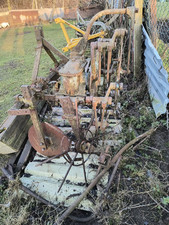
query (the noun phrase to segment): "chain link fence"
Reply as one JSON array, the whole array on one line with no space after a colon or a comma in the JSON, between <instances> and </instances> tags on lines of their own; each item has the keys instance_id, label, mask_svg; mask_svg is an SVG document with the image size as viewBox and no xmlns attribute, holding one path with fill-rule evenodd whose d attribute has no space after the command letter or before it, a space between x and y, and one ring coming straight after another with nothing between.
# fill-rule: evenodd
<instances>
[{"instance_id":1,"label":"chain link fence","mask_svg":"<svg viewBox=\"0 0 169 225\"><path fill-rule=\"evenodd\" d=\"M156 48L163 62L164 67L168 73L169 75L169 0L144 0L144 20L146 29L151 39L153 44Z\"/></svg>"}]
</instances>

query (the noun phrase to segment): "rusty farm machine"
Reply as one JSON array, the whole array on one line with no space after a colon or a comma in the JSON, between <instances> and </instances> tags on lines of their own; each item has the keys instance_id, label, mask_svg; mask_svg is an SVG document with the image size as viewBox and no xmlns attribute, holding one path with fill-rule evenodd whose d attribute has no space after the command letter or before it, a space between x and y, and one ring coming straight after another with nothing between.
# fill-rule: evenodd
<instances>
[{"instance_id":1,"label":"rusty farm machine","mask_svg":"<svg viewBox=\"0 0 169 225\"><path fill-rule=\"evenodd\" d=\"M47 204L56 205L60 203L66 207L73 207L69 210L68 215L76 206L80 209L90 211L94 203L94 199L99 196L99 186L108 190L111 182L111 177L106 172L120 160L120 154L115 154L115 149L121 144L117 137L121 131L119 93L123 91L123 84L121 77L130 73L131 67L130 63L133 35L133 29L136 10L133 6L122 9L110 9L99 12L89 22L86 30L81 38L72 40L73 46L69 58L59 51L45 39L42 28L39 26L35 27L35 33L37 42L36 55L33 70L31 85L24 85L21 87L22 93L16 97L15 106L8 111L9 116L1 126L0 141L0 148L7 152L17 152L5 168L2 169L5 176L11 179L15 179L16 174L20 173L21 189ZM123 21L125 16L128 20L127 26L117 27L114 29L110 38L99 38L106 33L102 32L92 38L90 34L93 23L100 18L106 16L117 18ZM38 70L40 62L40 56L43 48L54 63L54 67L47 78L38 76ZM86 49L90 49L90 55L86 53ZM56 59L55 55L61 59Z\"/></svg>"}]
</instances>

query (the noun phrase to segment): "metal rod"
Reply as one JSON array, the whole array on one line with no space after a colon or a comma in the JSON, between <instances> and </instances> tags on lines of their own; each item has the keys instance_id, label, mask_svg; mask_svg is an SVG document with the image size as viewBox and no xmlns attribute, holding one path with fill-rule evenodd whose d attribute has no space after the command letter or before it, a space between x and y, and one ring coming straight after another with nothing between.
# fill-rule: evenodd
<instances>
[{"instance_id":1,"label":"metal rod","mask_svg":"<svg viewBox=\"0 0 169 225\"><path fill-rule=\"evenodd\" d=\"M132 140L123 147L120 150L112 159L109 163L95 178L86 189L75 201L61 216L58 220L56 224L55 222L54 225L56 225L64 221L64 219L68 217L70 214L77 206L87 195L92 188L97 184L104 175L117 161L120 156L133 145L140 140L145 137L152 134L157 128L153 128L151 129Z\"/></svg>"},{"instance_id":2,"label":"metal rod","mask_svg":"<svg viewBox=\"0 0 169 225\"><path fill-rule=\"evenodd\" d=\"M45 163L49 162L54 159L57 158L61 157L62 156L67 153L69 152L67 151L68 152L64 152L58 155L54 156L53 156L50 158L48 158L40 163L36 165L36 167L44 164Z\"/></svg>"},{"instance_id":3,"label":"metal rod","mask_svg":"<svg viewBox=\"0 0 169 225\"><path fill-rule=\"evenodd\" d=\"M110 77L109 78L109 73L111 61L112 53L112 49L108 49L108 56L107 69L107 83L109 83Z\"/></svg>"},{"instance_id":4,"label":"metal rod","mask_svg":"<svg viewBox=\"0 0 169 225\"><path fill-rule=\"evenodd\" d=\"M79 121L78 108L78 99L76 97L75 101L75 105L76 113L76 117L77 127L80 127Z\"/></svg>"},{"instance_id":5,"label":"metal rod","mask_svg":"<svg viewBox=\"0 0 169 225\"><path fill-rule=\"evenodd\" d=\"M95 116L95 125L97 132L98 130L98 124L97 111L96 109L97 105L95 104L93 105Z\"/></svg>"},{"instance_id":6,"label":"metal rod","mask_svg":"<svg viewBox=\"0 0 169 225\"><path fill-rule=\"evenodd\" d=\"M117 161L114 168L110 178L107 186L105 190L106 193L107 191L107 194L109 190L112 183L117 170L119 164L122 158L121 156L120 156Z\"/></svg>"},{"instance_id":7,"label":"metal rod","mask_svg":"<svg viewBox=\"0 0 169 225\"><path fill-rule=\"evenodd\" d=\"M85 40L87 41L90 34L91 29L94 22L101 17L105 15L114 14L126 14L127 12L127 8L125 9L109 9L101 11L98 13L91 19L89 24L88 24L86 32L84 36Z\"/></svg>"},{"instance_id":8,"label":"metal rod","mask_svg":"<svg viewBox=\"0 0 169 225\"><path fill-rule=\"evenodd\" d=\"M104 70L106 67L106 49L103 49L103 58L104 66Z\"/></svg>"},{"instance_id":9,"label":"metal rod","mask_svg":"<svg viewBox=\"0 0 169 225\"><path fill-rule=\"evenodd\" d=\"M63 179L61 184L58 190L58 193L60 191L68 175L68 173L69 173L72 166L75 160L78 153L76 153L70 164L70 165L66 173L64 178Z\"/></svg>"},{"instance_id":10,"label":"metal rod","mask_svg":"<svg viewBox=\"0 0 169 225\"><path fill-rule=\"evenodd\" d=\"M102 104L102 110L101 123L101 131L103 129L103 125L104 117L106 106L106 104Z\"/></svg>"},{"instance_id":11,"label":"metal rod","mask_svg":"<svg viewBox=\"0 0 169 225\"><path fill-rule=\"evenodd\" d=\"M118 67L117 76L117 82L121 81L120 80L120 76L121 68L122 61L123 47L123 40L124 36L121 36L121 47L119 51L120 53L120 58Z\"/></svg>"},{"instance_id":12,"label":"metal rod","mask_svg":"<svg viewBox=\"0 0 169 225\"><path fill-rule=\"evenodd\" d=\"M81 154L82 155L82 159L83 169L85 181L86 187L87 185L87 179L85 167L84 156L85 155Z\"/></svg>"},{"instance_id":13,"label":"metal rod","mask_svg":"<svg viewBox=\"0 0 169 225\"><path fill-rule=\"evenodd\" d=\"M102 49L99 48L99 71L98 80L98 84L100 84L101 80L101 57Z\"/></svg>"},{"instance_id":14,"label":"metal rod","mask_svg":"<svg viewBox=\"0 0 169 225\"><path fill-rule=\"evenodd\" d=\"M92 42L90 46L91 46L91 69L90 82L89 87L91 91L92 85L92 81L96 79L96 73L95 58L95 49L97 46L98 45L94 42Z\"/></svg>"}]
</instances>

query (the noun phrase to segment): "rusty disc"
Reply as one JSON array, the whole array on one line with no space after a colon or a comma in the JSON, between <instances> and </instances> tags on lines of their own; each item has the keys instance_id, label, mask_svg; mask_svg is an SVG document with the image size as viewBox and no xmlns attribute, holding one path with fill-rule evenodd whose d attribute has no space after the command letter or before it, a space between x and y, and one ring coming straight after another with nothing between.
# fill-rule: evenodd
<instances>
[{"instance_id":1,"label":"rusty disc","mask_svg":"<svg viewBox=\"0 0 169 225\"><path fill-rule=\"evenodd\" d=\"M33 148L39 153L45 156L49 156L48 157L60 155L64 153L68 152L70 141L64 133L57 127L51 124L44 122L46 123L41 123L46 143L47 143L47 149L43 151L35 131L34 126L31 126L30 130L29 128L28 137L30 142Z\"/></svg>"}]
</instances>

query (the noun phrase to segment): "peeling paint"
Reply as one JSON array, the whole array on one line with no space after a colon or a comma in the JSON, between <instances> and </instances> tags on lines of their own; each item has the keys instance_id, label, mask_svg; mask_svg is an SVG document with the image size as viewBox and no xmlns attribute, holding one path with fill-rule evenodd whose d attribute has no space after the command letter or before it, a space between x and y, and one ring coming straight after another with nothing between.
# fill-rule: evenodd
<instances>
[{"instance_id":1,"label":"peeling paint","mask_svg":"<svg viewBox=\"0 0 169 225\"><path fill-rule=\"evenodd\" d=\"M21 180L22 184L38 194L40 196L55 204L61 203L67 207L71 205L78 197L82 193L85 191L86 187L84 181L84 175L82 167L72 167L69 174L67 178L67 182L63 186L58 194L58 190L65 175L65 173L68 169L70 164L66 162L64 158L62 157L52 160L52 164L47 163L40 166L37 166L39 162L38 160L42 160L41 156L37 154L34 160L28 164L25 170L26 175L22 176L20 180ZM90 164L99 166L98 162L100 157L98 156L91 155L86 164L86 171L87 179L89 183L94 179L97 173L97 169L92 168ZM79 204L78 209L89 210L94 206L91 200L86 198ZM108 173L100 180L100 185L106 185L108 180ZM69 154L72 158L75 153L71 152ZM87 159L88 155L84 154L84 159ZM78 157L82 156L79 153Z\"/></svg>"}]
</instances>

